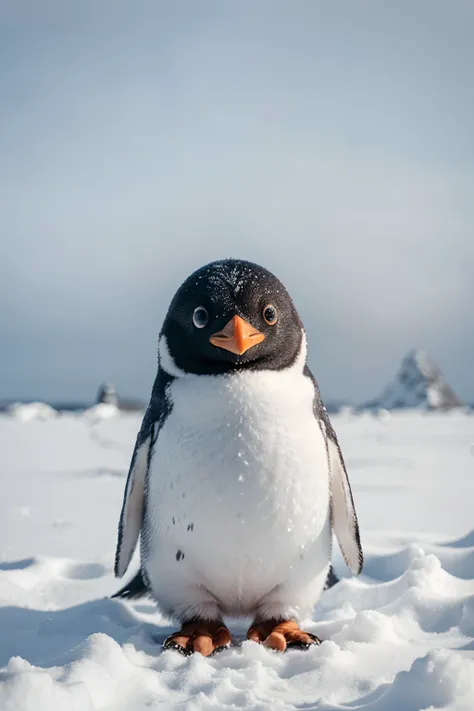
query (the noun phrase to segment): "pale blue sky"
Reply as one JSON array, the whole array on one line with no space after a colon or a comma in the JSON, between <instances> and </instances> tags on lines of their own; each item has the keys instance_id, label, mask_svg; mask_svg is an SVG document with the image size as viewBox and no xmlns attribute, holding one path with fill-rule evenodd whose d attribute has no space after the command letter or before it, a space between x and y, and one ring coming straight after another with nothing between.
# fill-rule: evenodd
<instances>
[{"instance_id":1,"label":"pale blue sky","mask_svg":"<svg viewBox=\"0 0 474 711\"><path fill-rule=\"evenodd\" d=\"M474 401L474 128L474 3L430 0L397 2L281 1L65 2L7 0L0 5L0 315L1 342L0 397L91 398L102 379L113 380L122 394L148 396L155 370L157 334L172 294L190 271L215 258L234 255L259 262L276 272L292 293L309 332L310 363L326 397L359 400L375 395L392 375L405 351L419 345L431 353L461 397Z\"/></svg>"}]
</instances>

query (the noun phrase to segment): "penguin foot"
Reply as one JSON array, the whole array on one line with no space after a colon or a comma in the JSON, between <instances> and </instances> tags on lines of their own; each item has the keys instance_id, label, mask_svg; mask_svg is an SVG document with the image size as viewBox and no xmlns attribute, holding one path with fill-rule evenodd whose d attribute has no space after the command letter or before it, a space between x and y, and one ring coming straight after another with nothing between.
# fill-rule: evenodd
<instances>
[{"instance_id":1,"label":"penguin foot","mask_svg":"<svg viewBox=\"0 0 474 711\"><path fill-rule=\"evenodd\" d=\"M307 649L311 646L321 644L321 640L313 634L302 631L296 622L291 620L278 620L272 619L264 622L254 623L249 629L247 633L247 638L276 651L284 651L292 648Z\"/></svg>"},{"instance_id":2,"label":"penguin foot","mask_svg":"<svg viewBox=\"0 0 474 711\"><path fill-rule=\"evenodd\" d=\"M195 652L199 652L204 656L210 656L230 646L231 642L231 635L229 631L221 621L194 620L193 622L184 623L179 631L172 634L164 641L163 646L164 650L173 649L188 657Z\"/></svg>"}]
</instances>

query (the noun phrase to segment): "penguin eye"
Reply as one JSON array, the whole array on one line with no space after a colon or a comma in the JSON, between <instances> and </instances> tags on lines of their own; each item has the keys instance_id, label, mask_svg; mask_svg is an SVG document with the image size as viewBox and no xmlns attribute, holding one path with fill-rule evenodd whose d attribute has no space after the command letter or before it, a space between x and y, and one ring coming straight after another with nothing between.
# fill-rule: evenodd
<instances>
[{"instance_id":1,"label":"penguin eye","mask_svg":"<svg viewBox=\"0 0 474 711\"><path fill-rule=\"evenodd\" d=\"M267 324L271 325L275 325L278 319L278 314L277 310L273 305L269 304L263 310L263 317Z\"/></svg>"},{"instance_id":2,"label":"penguin eye","mask_svg":"<svg viewBox=\"0 0 474 711\"><path fill-rule=\"evenodd\" d=\"M209 318L206 308L202 306L195 307L193 314L193 323L196 328L203 328L207 325Z\"/></svg>"}]
</instances>

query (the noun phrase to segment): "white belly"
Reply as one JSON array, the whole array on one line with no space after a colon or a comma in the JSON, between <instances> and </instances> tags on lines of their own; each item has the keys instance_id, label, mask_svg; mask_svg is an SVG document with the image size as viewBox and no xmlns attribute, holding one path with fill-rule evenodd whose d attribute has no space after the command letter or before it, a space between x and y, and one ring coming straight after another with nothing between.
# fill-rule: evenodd
<instances>
[{"instance_id":1,"label":"white belly","mask_svg":"<svg viewBox=\"0 0 474 711\"><path fill-rule=\"evenodd\" d=\"M230 614L251 613L262 599L278 587L308 586L318 576L324 581L330 554L329 479L325 443L312 409L314 393L310 379L292 371L274 372L266 371L217 376L187 376L175 380L171 386L172 410L159 434L151 462L148 482L146 524L142 545L145 566L154 594L164 610L173 611L173 606L185 607L190 596L212 597L221 611Z\"/></svg>"}]
</instances>

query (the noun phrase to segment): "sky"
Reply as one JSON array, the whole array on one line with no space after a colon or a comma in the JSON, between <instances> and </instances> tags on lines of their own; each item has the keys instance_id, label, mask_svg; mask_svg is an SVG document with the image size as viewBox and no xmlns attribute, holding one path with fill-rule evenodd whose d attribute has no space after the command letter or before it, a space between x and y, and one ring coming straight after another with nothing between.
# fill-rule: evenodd
<instances>
[{"instance_id":1,"label":"sky","mask_svg":"<svg viewBox=\"0 0 474 711\"><path fill-rule=\"evenodd\" d=\"M0 9L0 398L92 399L101 380L113 381L122 395L148 398L155 372L157 336L171 298L186 276L204 263L227 256L256 260L278 275L292 295L308 332L310 365L326 398L358 402L376 395L393 375L407 349L422 347L430 353L461 398L474 402L474 81L474 4L468 1L402 0L395 3L299 0L214 0L58 2L25 0L3 0Z\"/></svg>"}]
</instances>

